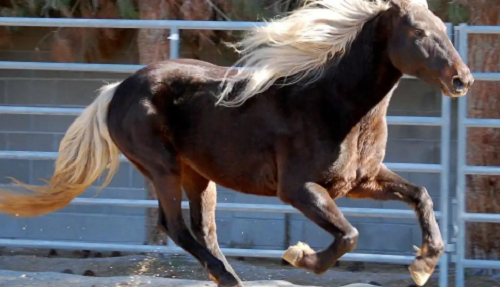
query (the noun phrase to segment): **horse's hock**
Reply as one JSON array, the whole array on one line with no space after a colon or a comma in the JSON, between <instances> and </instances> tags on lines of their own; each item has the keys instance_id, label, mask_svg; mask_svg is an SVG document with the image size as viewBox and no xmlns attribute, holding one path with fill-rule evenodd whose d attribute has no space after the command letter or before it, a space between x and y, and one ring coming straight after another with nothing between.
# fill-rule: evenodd
<instances>
[{"instance_id":1,"label":"horse's hock","mask_svg":"<svg viewBox=\"0 0 500 287\"><path fill-rule=\"evenodd\" d=\"M186 280L139 276L107 277L89 277L51 272L36 272L32 273L28 272L4 271L0 271L0 286L5 287L65 287L69 286L74 287L138 287L146 286L151 287L209 287L216 286L213 282L206 281ZM244 287L314 287L316 286L295 285L285 281L255 281L244 283ZM375 287L375 285L367 284L351 284L342 286L333 285L330 287Z\"/></svg>"}]
</instances>

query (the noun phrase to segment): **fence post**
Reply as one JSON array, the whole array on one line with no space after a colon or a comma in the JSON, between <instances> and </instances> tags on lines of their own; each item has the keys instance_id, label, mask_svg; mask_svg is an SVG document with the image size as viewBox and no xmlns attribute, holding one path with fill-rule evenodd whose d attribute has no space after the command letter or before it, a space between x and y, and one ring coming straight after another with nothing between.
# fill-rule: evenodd
<instances>
[{"instance_id":1,"label":"fence post","mask_svg":"<svg viewBox=\"0 0 500 287\"><path fill-rule=\"evenodd\" d=\"M170 28L170 34L169 38L170 42L170 59L178 59L179 57L180 37L180 32L178 28L177 27L174 27Z\"/></svg>"},{"instance_id":2,"label":"fence post","mask_svg":"<svg viewBox=\"0 0 500 287\"><path fill-rule=\"evenodd\" d=\"M440 227L445 248L445 251L441 257L439 268L439 287L448 287L448 274L449 256L448 252L449 232L449 191L450 161L450 148L451 126L451 100L442 91L441 93L442 102L441 113L442 122L441 129L441 148L440 161L442 168L440 176L440 210L441 214L440 221ZM450 23L446 23L448 36L451 40L453 36L452 31L453 27Z\"/></svg>"},{"instance_id":3,"label":"fence post","mask_svg":"<svg viewBox=\"0 0 500 287\"><path fill-rule=\"evenodd\" d=\"M465 224L463 216L466 209L465 204L466 194L466 177L465 173L466 161L466 139L467 129L464 121L467 116L467 96L461 96L458 101L458 127L457 167L457 183L456 187L457 209L457 216L456 220L458 229L456 245L456 287L464 287L464 267L463 262L465 258ZM461 24L455 28L455 33L458 37L457 41L458 51L463 61L467 64L468 60L468 48L466 24Z\"/></svg>"}]
</instances>

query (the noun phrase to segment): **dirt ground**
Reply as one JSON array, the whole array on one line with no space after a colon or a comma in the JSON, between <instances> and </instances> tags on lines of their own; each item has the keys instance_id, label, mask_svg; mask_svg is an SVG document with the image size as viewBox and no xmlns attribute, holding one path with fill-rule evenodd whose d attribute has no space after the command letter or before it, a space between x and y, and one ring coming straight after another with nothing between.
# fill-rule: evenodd
<instances>
[{"instance_id":1,"label":"dirt ground","mask_svg":"<svg viewBox=\"0 0 500 287\"><path fill-rule=\"evenodd\" d=\"M191 287L216 287L215 283L208 281L201 281L181 279L175 279L156 277L140 276L136 275L132 276L106 277L90 277L78 275L52 272L28 272L8 271L0 270L0 286L5 287L99 287ZM244 287L318 287L316 286L303 286L295 285L285 281L274 281L264 280L260 281L244 282ZM345 287L378 287L370 284L353 284Z\"/></svg>"},{"instance_id":2,"label":"dirt ground","mask_svg":"<svg viewBox=\"0 0 500 287\"><path fill-rule=\"evenodd\" d=\"M78 252L16 249L4 249L0 250L0 270L32 272L55 272L98 277L131 276L136 275L167 278L197 280L205 281L209 279L204 269L194 259L186 255L180 255L164 256L157 254L107 253L103 252L77 251ZM342 262L321 276L310 272L290 266L277 259L245 258L228 258L230 263L243 281L276 280L283 280L297 285L330 286L340 286L355 283L370 283L390 287L414 287L413 282L408 272L407 266L383 264ZM500 280L496 280L491 277L468 274L466 275L466 287L500 287ZM436 271L425 287L438 287L438 271ZM450 286L454 285L454 270L450 270Z\"/></svg>"}]
</instances>

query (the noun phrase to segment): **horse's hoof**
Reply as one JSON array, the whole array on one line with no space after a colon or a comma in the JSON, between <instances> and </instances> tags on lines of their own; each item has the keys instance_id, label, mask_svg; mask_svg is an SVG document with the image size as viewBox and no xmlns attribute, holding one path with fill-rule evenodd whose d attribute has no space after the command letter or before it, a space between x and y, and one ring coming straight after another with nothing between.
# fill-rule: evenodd
<instances>
[{"instance_id":1,"label":"horse's hoof","mask_svg":"<svg viewBox=\"0 0 500 287\"><path fill-rule=\"evenodd\" d=\"M426 266L426 262L421 258L416 258L412 263L409 268L410 273L415 283L419 286L423 286L428 280L432 274L434 270L428 271L430 269Z\"/></svg>"},{"instance_id":2,"label":"horse's hoof","mask_svg":"<svg viewBox=\"0 0 500 287\"><path fill-rule=\"evenodd\" d=\"M213 280L217 285L219 287L243 287L242 283L233 276L233 275L229 273L226 275L221 277L220 280L217 281Z\"/></svg>"},{"instance_id":3,"label":"horse's hoof","mask_svg":"<svg viewBox=\"0 0 500 287\"><path fill-rule=\"evenodd\" d=\"M303 255L314 253L314 250L310 248L310 246L304 243L300 242L298 242L298 244L294 246L289 247L286 251L283 256L283 260L284 259L292 265L298 268L297 263L305 256Z\"/></svg>"},{"instance_id":4,"label":"horse's hoof","mask_svg":"<svg viewBox=\"0 0 500 287\"><path fill-rule=\"evenodd\" d=\"M237 280L231 281L233 280L226 282L222 282L225 280L221 280L217 285L219 287L243 287L243 286L240 281L239 283Z\"/></svg>"},{"instance_id":5,"label":"horse's hoof","mask_svg":"<svg viewBox=\"0 0 500 287\"><path fill-rule=\"evenodd\" d=\"M211 280L215 283L218 284L218 280L212 275L209 273L208 275L210 279Z\"/></svg>"}]
</instances>

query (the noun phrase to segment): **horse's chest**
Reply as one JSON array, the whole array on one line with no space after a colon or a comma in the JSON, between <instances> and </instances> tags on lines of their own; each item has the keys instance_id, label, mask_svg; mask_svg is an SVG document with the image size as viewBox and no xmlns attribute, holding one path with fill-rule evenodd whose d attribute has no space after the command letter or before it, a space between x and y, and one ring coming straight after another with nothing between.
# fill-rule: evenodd
<instances>
[{"instance_id":1,"label":"horse's chest","mask_svg":"<svg viewBox=\"0 0 500 287\"><path fill-rule=\"evenodd\" d=\"M387 127L385 117L370 117L360 123L357 135L357 144L352 148L357 150L357 159L358 168L365 169L375 165L378 166L382 161L385 155L385 151L387 142Z\"/></svg>"},{"instance_id":2,"label":"horse's chest","mask_svg":"<svg viewBox=\"0 0 500 287\"><path fill-rule=\"evenodd\" d=\"M340 196L346 193L354 187L360 182L375 177L378 173L381 164L384 158L387 139L387 128L385 118L372 118L364 120L350 132L340 145L338 156L330 168L330 174L331 190Z\"/></svg>"}]
</instances>

